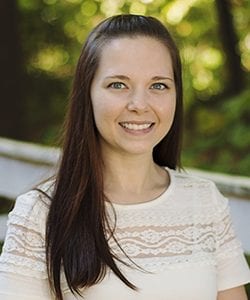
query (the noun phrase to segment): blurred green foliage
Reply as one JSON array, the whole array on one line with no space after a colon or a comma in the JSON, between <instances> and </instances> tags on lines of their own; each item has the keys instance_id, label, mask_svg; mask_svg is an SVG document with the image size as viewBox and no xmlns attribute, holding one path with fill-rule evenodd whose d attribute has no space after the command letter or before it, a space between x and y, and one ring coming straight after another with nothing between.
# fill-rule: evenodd
<instances>
[{"instance_id":1,"label":"blurred green foliage","mask_svg":"<svg viewBox=\"0 0 250 300\"><path fill-rule=\"evenodd\" d=\"M156 17L165 23L175 38L180 49L184 68L184 88L185 110L186 116L184 150L183 156L184 166L196 167L231 173L250 175L250 115L250 108L249 89L243 88L237 95L223 94L232 84L228 79L227 59L219 31L219 19L215 0L113 0L18 0L18 8L20 17L19 26L23 56L25 97L23 101L26 108L26 139L51 145L55 143L57 138L64 114L75 66L83 43L88 33L95 25L108 16L120 13L131 13L151 15ZM249 81L250 59L250 34L248 30L249 26L250 2L242 0L231 0L231 11L238 40L238 52L240 56L242 69L246 83L245 87ZM219 101L210 101L217 97Z\"/></svg>"},{"instance_id":2,"label":"blurred green foliage","mask_svg":"<svg viewBox=\"0 0 250 300\"><path fill-rule=\"evenodd\" d=\"M234 174L250 175L250 90L246 89L239 95L229 98L219 106L202 108L196 110L194 117L198 126L191 131L193 132L186 132L186 144L184 159L184 165L206 169Z\"/></svg>"},{"instance_id":3,"label":"blurred green foliage","mask_svg":"<svg viewBox=\"0 0 250 300\"><path fill-rule=\"evenodd\" d=\"M0 215L3 214L5 214L11 211L14 206L14 201L11 199L5 198L7 197L0 196Z\"/></svg>"}]
</instances>

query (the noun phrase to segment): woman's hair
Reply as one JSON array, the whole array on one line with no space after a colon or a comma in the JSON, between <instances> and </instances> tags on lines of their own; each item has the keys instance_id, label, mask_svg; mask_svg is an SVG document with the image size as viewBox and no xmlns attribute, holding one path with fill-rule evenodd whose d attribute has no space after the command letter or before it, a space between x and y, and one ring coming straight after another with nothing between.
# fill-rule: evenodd
<instances>
[{"instance_id":1,"label":"woman's hair","mask_svg":"<svg viewBox=\"0 0 250 300\"><path fill-rule=\"evenodd\" d=\"M95 27L88 37L83 47L77 66L67 116L65 120L65 129L60 166L56 179L51 205L47 220L46 241L46 252L49 281L57 299L63 299L60 281L61 271L64 271L69 288L74 293L80 294L80 288L89 287L102 280L108 267L130 288L137 289L134 285L126 279L116 264L117 258L110 248L107 240L109 235L113 235L114 228L110 228L105 208L105 196L103 188L103 165L98 136L98 132L94 120L90 92L91 84L98 67L103 47L113 39L124 37L131 37L144 36L156 39L163 43L170 52L173 67L176 90L176 109L172 127L168 133L153 150L153 159L159 166L167 166L174 169L180 166L180 158L182 123L182 88L181 65L178 51L167 29L156 18L137 15L118 15L105 20Z\"/></svg>"}]
</instances>

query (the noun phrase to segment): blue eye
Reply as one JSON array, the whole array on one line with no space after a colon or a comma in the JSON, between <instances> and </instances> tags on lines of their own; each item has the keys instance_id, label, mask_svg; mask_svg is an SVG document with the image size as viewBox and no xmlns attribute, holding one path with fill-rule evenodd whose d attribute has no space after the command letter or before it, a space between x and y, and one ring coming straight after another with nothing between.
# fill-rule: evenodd
<instances>
[{"instance_id":1,"label":"blue eye","mask_svg":"<svg viewBox=\"0 0 250 300\"><path fill-rule=\"evenodd\" d=\"M168 86L166 84L162 83L155 83L153 84L152 84L151 88L150 86L151 89L162 90L168 89Z\"/></svg>"},{"instance_id":2,"label":"blue eye","mask_svg":"<svg viewBox=\"0 0 250 300\"><path fill-rule=\"evenodd\" d=\"M120 82L114 82L108 85L109 88L118 89L125 89L126 87L124 83Z\"/></svg>"}]
</instances>

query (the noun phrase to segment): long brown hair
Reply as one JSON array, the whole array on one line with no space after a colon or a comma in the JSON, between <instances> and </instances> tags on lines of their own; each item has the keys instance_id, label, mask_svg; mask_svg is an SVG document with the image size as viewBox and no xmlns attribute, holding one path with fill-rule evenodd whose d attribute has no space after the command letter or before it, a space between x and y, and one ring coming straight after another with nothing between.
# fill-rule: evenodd
<instances>
[{"instance_id":1,"label":"long brown hair","mask_svg":"<svg viewBox=\"0 0 250 300\"><path fill-rule=\"evenodd\" d=\"M94 285L104 277L108 266L129 288L136 289L134 285L126 279L116 264L116 257L110 248L106 236L108 230L112 234L105 209L105 198L103 187L102 168L103 164L99 145L98 132L94 122L90 93L90 87L98 66L102 49L110 40L124 36L149 36L161 41L169 50L172 60L176 90L176 108L174 120L170 131L154 149L153 158L158 165L167 166L174 169L180 166L180 158L182 123L182 87L181 64L178 51L167 29L156 18L136 15L119 15L107 19L100 23L89 35L83 47L77 66L70 99L68 112L65 122L65 130L60 167L56 178L53 196L47 220L46 241L46 250L48 274L52 289L55 293L57 299L63 299L60 281L60 275L63 270L69 287L73 293L80 294L80 289Z\"/></svg>"}]
</instances>

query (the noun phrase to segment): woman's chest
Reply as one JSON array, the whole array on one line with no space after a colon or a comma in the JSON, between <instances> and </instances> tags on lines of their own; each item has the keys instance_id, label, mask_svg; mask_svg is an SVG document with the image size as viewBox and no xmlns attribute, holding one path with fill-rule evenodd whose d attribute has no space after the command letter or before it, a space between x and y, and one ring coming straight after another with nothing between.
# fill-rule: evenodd
<instances>
[{"instance_id":1,"label":"woman's chest","mask_svg":"<svg viewBox=\"0 0 250 300\"><path fill-rule=\"evenodd\" d=\"M152 274L131 270L126 273L126 276L133 284L137 286L138 290L134 291L129 288L112 273L107 274L103 281L92 287L83 291L83 296L85 300L148 300L216 300L217 295L216 278L216 272L214 267L202 267L194 266L191 268L187 267L176 270L167 270L163 272ZM76 299L70 292L65 292L65 300L71 300Z\"/></svg>"}]
</instances>

